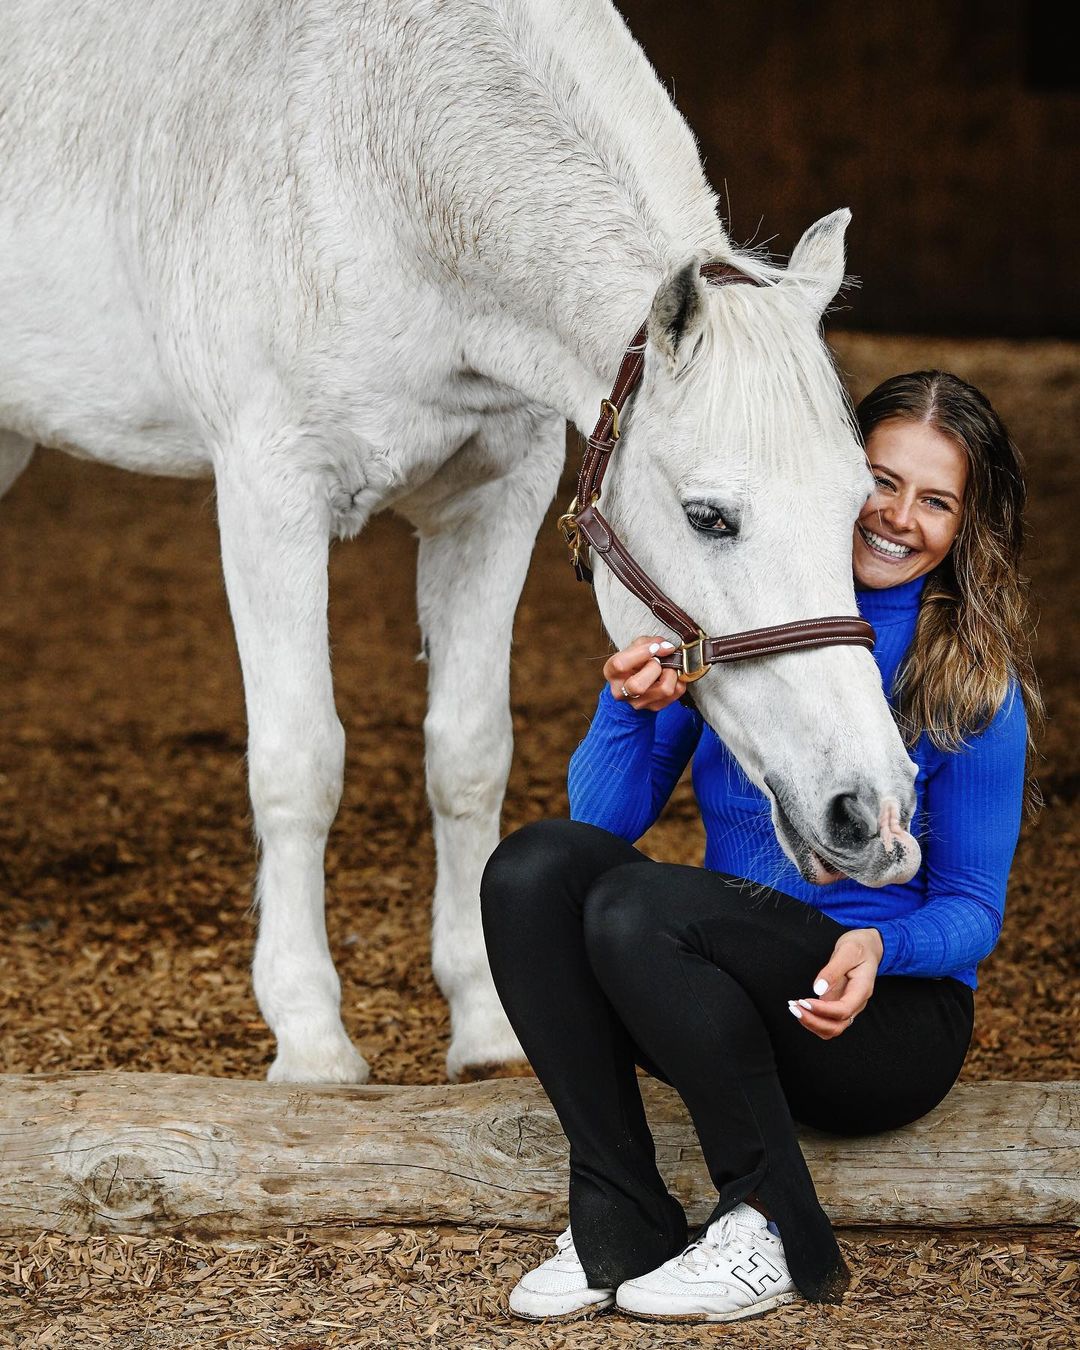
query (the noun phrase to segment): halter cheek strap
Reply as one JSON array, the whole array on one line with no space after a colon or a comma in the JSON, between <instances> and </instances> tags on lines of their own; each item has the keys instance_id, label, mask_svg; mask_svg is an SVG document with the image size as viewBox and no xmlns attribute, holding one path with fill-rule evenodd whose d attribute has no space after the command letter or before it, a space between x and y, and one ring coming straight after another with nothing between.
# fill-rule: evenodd
<instances>
[{"instance_id":1,"label":"halter cheek strap","mask_svg":"<svg viewBox=\"0 0 1080 1350\"><path fill-rule=\"evenodd\" d=\"M682 680L691 682L704 676L712 665L785 652L834 645L857 645L872 650L875 639L873 628L861 617L837 616L804 620L712 638L646 574L597 507L601 489L620 435L620 415L640 383L644 367L647 327L643 322L624 353L610 396L601 401L600 415L592 434L587 438L575 498L557 523L567 544L572 565L579 580L592 583L592 571L585 557L586 545L662 623L680 636L683 644L670 654L658 658L662 666L677 670ZM705 263L699 271L708 285L759 284L755 278L724 262Z\"/></svg>"}]
</instances>

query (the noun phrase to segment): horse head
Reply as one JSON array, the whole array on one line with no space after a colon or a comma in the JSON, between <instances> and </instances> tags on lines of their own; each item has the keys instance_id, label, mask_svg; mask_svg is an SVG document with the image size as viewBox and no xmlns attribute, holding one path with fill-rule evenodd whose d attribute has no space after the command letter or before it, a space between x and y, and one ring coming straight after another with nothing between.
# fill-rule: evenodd
<instances>
[{"instance_id":1,"label":"horse head","mask_svg":"<svg viewBox=\"0 0 1080 1350\"><path fill-rule=\"evenodd\" d=\"M846 210L817 221L802 237L785 270L740 257L737 265L755 272L759 286L709 287L699 275L703 257L690 258L662 282L650 309L643 381L627 414L603 495L604 511L636 559L664 590L711 635L856 611L852 571L852 527L873 483L842 387L820 332L821 317L843 282ZM914 808L915 772L884 696L878 668L868 650L833 645L717 666L693 686L693 701L769 801L778 841L807 881L826 882L843 873L871 887L908 880L920 864L919 846L907 830ZM601 566L595 576L597 598L607 629L619 646L657 625L644 606Z\"/></svg>"}]
</instances>

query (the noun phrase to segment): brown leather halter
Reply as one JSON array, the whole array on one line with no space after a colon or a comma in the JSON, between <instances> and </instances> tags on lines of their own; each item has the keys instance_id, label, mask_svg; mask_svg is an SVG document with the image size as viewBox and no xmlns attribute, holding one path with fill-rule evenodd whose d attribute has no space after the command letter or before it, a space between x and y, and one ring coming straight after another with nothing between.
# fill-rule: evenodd
<instances>
[{"instance_id":1,"label":"brown leather halter","mask_svg":"<svg viewBox=\"0 0 1080 1350\"><path fill-rule=\"evenodd\" d=\"M876 638L872 626L860 617L838 616L806 620L709 638L687 613L666 595L636 561L597 507L603 480L620 435L620 415L642 379L648 326L642 323L627 348L609 397L602 400L599 420L587 442L574 500L557 522L569 548L570 558L579 580L592 582L592 571L583 556L586 545L605 562L622 584L647 605L656 618L682 637L682 645L668 655L657 658L664 667L676 669L683 681L692 682L706 674L712 665L807 648L835 645L858 645L872 650ZM717 262L703 264L699 271L708 285L760 284L756 279L729 264Z\"/></svg>"}]
</instances>

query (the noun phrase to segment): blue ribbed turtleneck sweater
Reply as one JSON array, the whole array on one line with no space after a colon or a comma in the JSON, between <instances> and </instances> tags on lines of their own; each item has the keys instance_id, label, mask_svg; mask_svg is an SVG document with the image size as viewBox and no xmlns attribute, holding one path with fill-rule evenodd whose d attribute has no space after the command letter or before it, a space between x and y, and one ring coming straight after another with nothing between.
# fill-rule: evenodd
<instances>
[{"instance_id":1,"label":"blue ribbed turtleneck sweater","mask_svg":"<svg viewBox=\"0 0 1080 1350\"><path fill-rule=\"evenodd\" d=\"M657 713L638 711L603 688L589 731L570 761L568 786L572 818L600 826L634 843L655 822L691 757L693 783L706 831L705 867L772 887L818 908L846 927L875 927L881 935L885 952L878 973L953 978L976 988L976 964L995 947L1002 922L1008 874L1019 833L1026 749L1026 721L1022 698L1015 683L989 726L956 753L941 752L923 735L911 753L919 769L915 784L917 804L911 827L922 848L923 865L909 882L873 890L847 878L821 887L806 883L775 841L767 802L697 711L678 701ZM887 692L912 638L925 577L890 589L855 591L859 611L877 631L875 656Z\"/></svg>"}]
</instances>

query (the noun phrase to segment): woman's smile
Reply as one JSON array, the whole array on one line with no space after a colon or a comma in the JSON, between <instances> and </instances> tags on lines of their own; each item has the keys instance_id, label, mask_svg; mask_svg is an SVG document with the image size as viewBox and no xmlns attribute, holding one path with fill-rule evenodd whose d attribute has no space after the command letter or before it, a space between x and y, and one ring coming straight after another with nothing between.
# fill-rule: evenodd
<instances>
[{"instance_id":1,"label":"woman's smile","mask_svg":"<svg viewBox=\"0 0 1080 1350\"><path fill-rule=\"evenodd\" d=\"M890 562L900 561L909 557L914 550L913 546L904 544L899 541L891 539L880 533L873 531L859 523L858 528L864 540L871 549Z\"/></svg>"}]
</instances>

